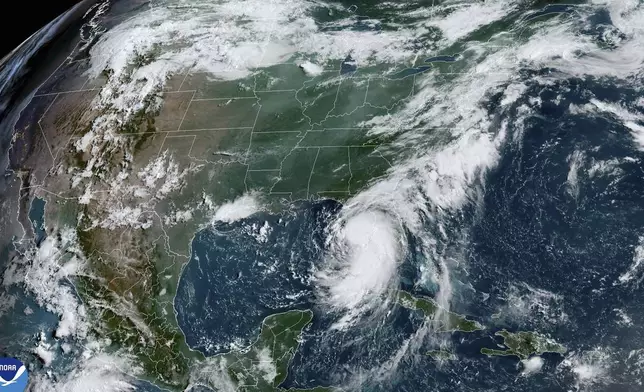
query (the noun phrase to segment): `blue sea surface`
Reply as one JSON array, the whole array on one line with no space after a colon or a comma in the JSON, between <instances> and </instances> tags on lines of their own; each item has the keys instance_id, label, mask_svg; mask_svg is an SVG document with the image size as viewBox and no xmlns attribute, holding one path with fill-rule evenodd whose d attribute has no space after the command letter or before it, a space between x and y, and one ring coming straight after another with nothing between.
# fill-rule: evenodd
<instances>
[{"instance_id":1,"label":"blue sea surface","mask_svg":"<svg viewBox=\"0 0 644 392\"><path fill-rule=\"evenodd\" d=\"M281 215L257 214L249 218L231 223L219 222L197 234L193 242L193 254L181 277L175 302L179 324L184 332L189 345L209 355L224 351L234 342L250 343L258 334L262 320L267 316L285 309L300 308L309 308L312 294L309 282L314 264L320 259L323 242L323 231L341 205L331 200L315 203L301 203Z\"/></svg>"},{"instance_id":2,"label":"blue sea surface","mask_svg":"<svg viewBox=\"0 0 644 392\"><path fill-rule=\"evenodd\" d=\"M46 238L45 225L45 220L44 216L46 204L45 200L37 197L35 197L31 203L31 207L29 213L29 219L31 220L34 231L36 245L38 245Z\"/></svg>"},{"instance_id":3,"label":"blue sea surface","mask_svg":"<svg viewBox=\"0 0 644 392\"><path fill-rule=\"evenodd\" d=\"M594 392L641 392L638 367L626 364L631 352L642 349L644 338L644 287L638 274L631 283L619 280L633 265L636 249L644 240L644 156L630 129L611 113L598 113L591 100L603 101L643 115L639 80L620 85L609 79L565 77L551 78L556 69L518 71L516 80L527 88L509 109L502 105L503 92L490 92L481 106L492 124L486 131L495 136L505 123L507 134L499 150L498 164L481 176L468 206L444 218L426 217L422 234L437 239L434 252L450 264L453 293L450 309L482 323L487 329L471 333L418 336L426 320L421 313L396 307L373 323L366 314L365 321L347 328L338 328L336 315L317 303L311 275L324 254L325 231L343 205L326 200L301 203L280 215L259 214L233 223L219 223L199 233L193 242L193 257L183 272L176 301L179 323L191 346L209 355L228 350L232 343L248 344L258 332L262 318L287 308L313 308L314 317L292 362L283 388L358 385L362 391L426 391L457 392L486 391L541 391L564 392L579 389L573 372L564 370L563 355L543 353L544 368L529 377L521 376L522 365L517 357L488 357L480 353L481 347L498 348L503 340L493 334L501 329L542 332L567 347L570 359L598 349L610 353L610 379L592 386ZM422 268L442 268L415 250L420 239L408 232L406 258L399 267L400 287L417 295L434 296L439 287L422 279ZM592 39L600 39L611 23L606 13L598 13L583 30ZM425 354L445 342L458 359L440 363ZM526 20L556 13L574 13L573 5L551 5L527 15ZM431 64L404 69L390 78L399 79L429 71ZM457 56L427 57L426 63L457 61ZM353 73L348 56L340 73ZM271 227L269 236L261 240L261 227ZM631 323L624 323L618 312L628 313Z\"/></svg>"},{"instance_id":4,"label":"blue sea surface","mask_svg":"<svg viewBox=\"0 0 644 392\"><path fill-rule=\"evenodd\" d=\"M430 340L417 342L427 349L414 350L415 354L399 355L423 323L422 314L395 307L379 325L359 324L347 330L333 328L337 318L317 305L309 276L322 257L325 229L342 206L329 200L301 203L281 215L259 214L234 223L218 223L196 235L193 245L193 256L183 273L176 301L179 321L190 345L210 355L226 350L232 342L249 342L258 332L262 318L287 308L313 308L315 316L293 361L284 387L309 388L322 385L345 385L359 381L364 391L451 391L494 390L501 384L506 391L544 390L565 392L575 383L570 374L556 371L563 358L557 354L544 354L545 365L540 373L529 378L517 376L520 370L517 357L490 357L480 354L481 347L495 348L503 341L493 333L501 328L545 332L577 353L607 344L625 354L637 348L644 335L641 327L625 329L616 323L615 309L624 309L636 325L644 325L644 312L636 301L644 295L642 287L615 283L633 262L633 253L644 230L644 156L634 143L629 130L613 119L570 112L570 105L585 105L590 98L627 104L638 99L636 90L611 88L591 80L572 79L545 85L529 81L533 74L524 74L529 89L511 110L501 113L510 124L508 142L502 147L499 165L487 174L480 203L441 223L451 233L466 233L468 240L464 244L456 234L438 250L447 257L464 257L465 269L455 269L453 310L474 318L490 328L482 332L451 334L452 349L459 359L441 364L422 353L434 348ZM565 312L566 322L545 323L538 315L522 320L496 319L492 316L505 307L510 288L534 287L560 298L552 312ZM420 295L434 295L436 287L419 285L419 267L428 261L414 251L416 238L409 236L408 257L400 267L401 287ZM636 391L634 376L625 374L623 381L596 387L598 391ZM617 163L614 173L589 176L588 166L613 159ZM485 110L498 115L499 97L491 96ZM570 183L572 159L581 159L575 181ZM536 105L537 111L528 117L523 117L521 105ZM258 241L258 234L265 225L272 228L267 238ZM428 220L426 233L439 236L438 228ZM467 369L488 369L485 373Z\"/></svg>"}]
</instances>

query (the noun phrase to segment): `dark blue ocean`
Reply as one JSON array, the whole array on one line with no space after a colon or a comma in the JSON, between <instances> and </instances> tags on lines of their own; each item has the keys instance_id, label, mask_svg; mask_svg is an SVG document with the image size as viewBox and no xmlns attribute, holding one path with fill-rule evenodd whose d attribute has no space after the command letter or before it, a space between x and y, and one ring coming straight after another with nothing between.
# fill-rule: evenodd
<instances>
[{"instance_id":1,"label":"dark blue ocean","mask_svg":"<svg viewBox=\"0 0 644 392\"><path fill-rule=\"evenodd\" d=\"M593 387L595 391L639 391L637 372L627 358L629 351L641 348L644 318L641 284L618 284L618 277L630 269L639 237L644 234L644 155L638 148L629 129L610 116L571 112L570 105L584 106L592 99L613 102L637 111L638 92L626 86L617 86L609 80L567 79L548 85L532 81L534 73L524 75L529 90L502 116L511 126L498 165L486 174L480 202L443 223L455 233L453 243L441 244L444 254L458 253L464 262L451 273L454 287L453 310L468 315L489 327L486 331L450 335L458 360L439 364L424 354L431 346L401 357L397 366L390 374L387 363L423 323L419 314L395 308L380 325L337 332L328 329L335 319L316 305L310 280L311 273L322 258L325 228L343 206L331 200L298 203L281 215L259 214L234 223L219 223L197 234L193 243L193 258L184 271L176 301L179 322L191 346L211 355L227 350L230 343L246 345L257 335L262 318L272 313L291 308L313 308L316 317L293 361L284 387L312 387L320 385L346 385L359 380L362 391L566 391L574 389L574 379L557 354L544 354L545 364L541 372L529 377L520 376L521 367L516 357L487 358L479 353L481 347L493 348L501 341L492 334L500 329L533 330L548 334L567 347L572 355L600 348L610 351L609 381ZM527 318L494 317L508 303L511 293L530 299L532 288L555 296L546 316L537 306ZM400 269L401 287L426 295L434 294L435 287L418 285L420 256L414 254L414 238L410 236L409 255ZM273 229L264 243L256 238L265 221ZM531 105L539 109L528 118L520 118L520 105ZM491 96L485 108L495 116L500 97ZM620 324L617 309L629 315L633 325ZM611 162L610 168L599 174L596 163ZM543 321L548 317L558 318L561 322ZM428 234L436 229L428 224Z\"/></svg>"}]
</instances>

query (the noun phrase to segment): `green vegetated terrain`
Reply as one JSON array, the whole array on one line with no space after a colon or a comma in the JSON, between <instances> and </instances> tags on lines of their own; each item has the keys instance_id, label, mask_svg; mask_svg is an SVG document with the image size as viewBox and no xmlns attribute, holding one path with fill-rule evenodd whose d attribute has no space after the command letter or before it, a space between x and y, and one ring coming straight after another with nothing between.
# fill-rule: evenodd
<instances>
[{"instance_id":1,"label":"green vegetated terrain","mask_svg":"<svg viewBox=\"0 0 644 392\"><path fill-rule=\"evenodd\" d=\"M369 106L369 100L377 101L377 96L391 96L385 89L367 94L366 85L370 79L355 80L350 76L340 76L336 70L316 77L306 76L297 65L281 64L263 70L246 79L235 81L214 80L206 75L188 75L179 91L165 91L164 105L152 120L146 117L136 118L132 129L141 129L136 136L138 156L142 159L149 151L166 150L182 165L204 165L192 177L180 194L173 198L173 204L201 202L202 194L207 193L217 206L249 192L257 192L265 202L278 208L284 203L303 199L332 198L342 201L361 190L376 178L385 174L390 165L391 153L381 150L390 141L383 137L371 137L360 123L378 113L386 114L389 109ZM170 273L172 278L156 277L160 287L165 288L166 297L175 294L178 280L178 267L187 260L172 253L187 254L189 249L178 242L183 240L187 244L200 222L195 214L195 224L174 228L165 228L162 234L167 238L158 242L159 249L151 255L152 265L130 276L151 276L149 268L155 268L155 274ZM144 351L135 349L153 380L163 381L162 371L166 371L155 358L163 357L166 350L171 348L182 355L167 362L180 364L182 370L190 368L193 361L199 361L199 356L187 349L183 339L158 334L156 342L172 341L172 345L147 345ZM255 380L251 370L257 368L240 362L230 378L241 377L240 388L270 388L276 388L279 383L262 383L263 377ZM164 307L154 305L160 289L146 295L145 311L152 324L163 323ZM128 336L125 346L136 345L136 338L143 334L134 328L127 328ZM411 78L396 97L401 100L409 96L414 85ZM391 89L400 89L400 83L387 83L380 84ZM189 373L184 372L173 379L184 381ZM179 331L172 319L168 332ZM369 107L370 116L360 110Z\"/></svg>"},{"instance_id":2,"label":"green vegetated terrain","mask_svg":"<svg viewBox=\"0 0 644 392\"><path fill-rule=\"evenodd\" d=\"M191 238L207 214L199 209L193 213L194 221L166 227L162 217L177 206L193 206L203 203L202 196L207 194L216 206L249 192L258 192L267 203L326 197L343 200L360 191L374 179L385 174L390 165L390 156L379 148L388 143L386 138L369 136L361 122L387 112L396 102L409 96L413 89L413 78L404 84L403 91L392 95L380 90L391 101L380 103L375 86L399 90L401 83L389 83L381 76L368 94L369 77L354 78L331 71L317 77L306 76L295 64L282 64L266 69L247 79L235 81L222 81L198 74L182 77L181 85L170 83L164 91L157 91L163 98L162 107L154 110L143 109L115 131L130 141L126 147L133 155L131 178L136 179L136 172L166 152L183 168L196 168L179 194L156 202L151 212L152 227L145 229L96 227L96 219L106 216L98 200L82 206L74 202L84 189L69 190L65 200L56 202L56 215L81 216L77 230L80 248L87 258L91 273L76 278L75 285L93 320L93 331L97 336L109 338L115 350L121 349L137 358L144 371L144 378L166 388L182 390L189 382L191 369L204 358L200 353L190 350L176 322L172 305L182 265L189 260ZM279 373L269 382L255 372L251 357L231 363L230 376L239 383L239 390L276 388L283 380L295 347L292 341L279 355L271 351ZM80 171L87 169L89 156L76 151L72 143L89 132L93 118L106 112L93 113L83 108L84 118L64 127L47 127L47 135L64 132L69 141L59 147L67 165ZM99 174L106 182L94 185L95 191L107 190L110 177L118 174L124 150L102 150L101 154L111 166L102 167ZM77 109L57 96L48 113L51 118L68 118ZM70 101L75 93L54 92ZM291 332L284 330L282 345ZM262 334L272 329L265 325ZM110 73L101 76L110 79Z\"/></svg>"},{"instance_id":3,"label":"green vegetated terrain","mask_svg":"<svg viewBox=\"0 0 644 392\"><path fill-rule=\"evenodd\" d=\"M219 368L225 368L228 376L238 390L250 392L261 391L284 391L278 387L286 378L289 365L300 343L302 332L311 322L314 314L308 310L303 311L294 310L288 312L271 315L263 321L258 339L252 345L246 349L216 356L208 359L211 367L213 362L218 362ZM328 392L334 389L318 387L310 391Z\"/></svg>"},{"instance_id":4,"label":"green vegetated terrain","mask_svg":"<svg viewBox=\"0 0 644 392\"><path fill-rule=\"evenodd\" d=\"M540 355L544 353L557 353L562 355L567 352L566 347L558 343L552 339L544 335L534 332L524 331L513 333L506 330L500 330L494 334L503 338L503 345L507 347L505 350L482 348L480 353L490 356L515 356L521 359L526 359L533 355Z\"/></svg>"},{"instance_id":5,"label":"green vegetated terrain","mask_svg":"<svg viewBox=\"0 0 644 392\"><path fill-rule=\"evenodd\" d=\"M545 353L557 353L562 355L567 352L567 348L545 335L531 331L510 332L504 329L494 334L503 338L505 349L498 349L482 348L480 352L488 356L515 356L521 359L526 359L533 355L539 355ZM396 295L396 302L401 306L408 309L422 312L424 316L432 320L437 325L436 332L460 332L469 333L484 330L484 326L461 315L441 309L434 299L415 296L408 292L400 290ZM457 358L454 353L445 349L436 349L425 353L435 360L449 360Z\"/></svg>"},{"instance_id":6,"label":"green vegetated terrain","mask_svg":"<svg viewBox=\"0 0 644 392\"><path fill-rule=\"evenodd\" d=\"M467 319L466 317L443 309L431 298L419 297L414 296L410 293L405 291L399 291L396 296L396 300L399 305L405 308L422 312L424 316L433 320L437 323L438 327L436 329L437 332L472 332L484 329L482 325L475 321Z\"/></svg>"},{"instance_id":7,"label":"green vegetated terrain","mask_svg":"<svg viewBox=\"0 0 644 392\"><path fill-rule=\"evenodd\" d=\"M255 192L271 207L302 199L331 198L344 201L387 173L396 156L405 152L391 144L393 138L385 133L371 134L365 122L394 112L415 94L416 75L385 74L363 70L345 76L333 69L318 76L307 76L296 64L280 64L263 69L243 80L221 81L202 74L174 75L181 83L170 82L162 94L163 103L160 109L152 111L142 110L118 130L120 135L131 138L128 147L134 169L140 169L167 151L181 168L192 170L180 192L156 203L150 212L152 227L144 229L96 227L92 218L100 204L94 200L83 207L74 202L84 190L63 185L66 198L62 201L51 196L58 214L79 219L77 233L81 249L88 259L89 272L75 279L78 292L95 321L94 334L111 339L115 349L122 349L139 360L148 380L166 388L181 390L190 382L192 369L207 361L216 361L225 365L227 375L239 391L274 391L285 380L289 364L299 345L302 331L312 320L312 311L293 311L271 316L264 320L258 340L247 350L205 359L200 353L190 350L176 322L173 305L182 266L190 260L190 243L194 234L210 215L204 211L204 195L210 196L214 205L221 205L249 192ZM421 312L436 323L438 332L474 332L484 329L482 325L461 315L441 309L434 300L399 291L395 301L402 307ZM85 109L85 118L73 117L75 126L65 125L68 139L51 145L69 166L81 171L87 168L89 157L76 151L70 143L88 132L92 117L101 114ZM125 153L117 149L111 157L106 150L101 152L112 166L101 168L100 178L108 179L95 190L106 192L110 177L116 175ZM194 207L192 221L168 226L161 217L182 206ZM77 110L58 97L49 110L48 117ZM43 121L46 136L64 134L55 121ZM448 353L434 352L431 357L445 357ZM516 348L518 356L525 355L526 349ZM515 340L507 338L509 349ZM59 96L72 97L62 91ZM312 391L328 391L321 387Z\"/></svg>"}]
</instances>

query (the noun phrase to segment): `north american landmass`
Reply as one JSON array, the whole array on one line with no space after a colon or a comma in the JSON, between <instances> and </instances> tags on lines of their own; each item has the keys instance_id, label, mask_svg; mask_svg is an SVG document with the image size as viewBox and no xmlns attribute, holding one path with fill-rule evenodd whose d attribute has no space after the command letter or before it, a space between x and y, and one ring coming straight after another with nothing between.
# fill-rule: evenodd
<instances>
[{"instance_id":1,"label":"north american landmass","mask_svg":"<svg viewBox=\"0 0 644 392\"><path fill-rule=\"evenodd\" d=\"M21 199L33 198L39 188L46 192L48 221L74 228L78 247L87 259L88 270L73 277L74 284L93 321L92 334L108 338L115 349L123 349L140 360L145 378L170 389L182 389L193 376L189 369L198 363L220 364L236 389L247 391L279 391L304 330L314 317L311 311L291 311L269 316L263 321L257 341L245 349L207 358L188 347L175 319L173 301L182 266L190 259L190 242L198 228L209 218L209 204L221 204L249 192L261 192L272 206L283 206L297 200L332 198L343 201L358 193L389 169L391 157L405 152L382 148L390 141L386 135L371 135L363 123L379 115L386 115L414 97L417 82L411 67L389 76L380 73L378 67L362 69L362 76L339 76L335 68L314 76L305 74L297 64L281 64L265 68L249 78L233 81L214 80L204 73L187 72L170 76L166 86L159 86L147 96L143 106L112 130L120 144L98 143L90 150L83 142L98 137L95 120L117 112L117 107L96 107L91 104L104 86L114 86L131 78L134 72L119 75L107 68L98 79L88 79L83 72L88 60L76 53L61 67L52 80L37 91L16 128L17 140L28 133L42 134L34 149L21 155L16 142L13 169L22 176ZM435 300L399 290L395 302L407 309L419 312L436 323L436 332L475 332L485 329L480 323L440 307ZM514 333L499 331L509 350L481 349L486 355L517 355L520 359L539 352L565 352L565 348L534 332ZM164 174L183 183L174 189L171 181L146 177L149 171L162 166ZM153 62L153 54L138 56L130 65L133 71ZM457 58L438 57L426 61L456 62ZM187 221L175 218L188 210L193 220ZM141 189L151 201L141 207ZM428 353L435 358L449 355L441 350ZM447 64L432 64L439 73ZM123 162L129 160L131 166L121 172ZM312 390L318 392L332 390L321 386ZM120 191L135 187L131 194ZM115 218L132 218L124 223Z\"/></svg>"},{"instance_id":2,"label":"north american landmass","mask_svg":"<svg viewBox=\"0 0 644 392\"><path fill-rule=\"evenodd\" d=\"M230 385L233 389L246 392L333 392L335 388L318 387L310 389L283 389L278 387L286 379L289 365L302 339L302 332L311 322L313 318L313 312L309 310L293 310L273 315L264 318L259 336L253 344L245 349L237 350L207 358L202 365L196 364L192 377L197 381L206 380L208 385L218 387L211 384L212 368L224 370L227 379L223 377L218 381L224 385ZM205 365L203 373L198 369Z\"/></svg>"}]
</instances>

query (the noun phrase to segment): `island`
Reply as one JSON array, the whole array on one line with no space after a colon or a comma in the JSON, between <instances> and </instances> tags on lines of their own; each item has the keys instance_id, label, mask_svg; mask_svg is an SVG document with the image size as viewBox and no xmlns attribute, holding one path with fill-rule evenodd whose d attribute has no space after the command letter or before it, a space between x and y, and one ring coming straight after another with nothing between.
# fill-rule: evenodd
<instances>
[{"instance_id":1,"label":"island","mask_svg":"<svg viewBox=\"0 0 644 392\"><path fill-rule=\"evenodd\" d=\"M448 350L443 349L440 349L436 350L431 350L425 354L429 356L433 359L439 361L444 361L453 360L457 358L456 355L452 352Z\"/></svg>"},{"instance_id":2,"label":"island","mask_svg":"<svg viewBox=\"0 0 644 392\"><path fill-rule=\"evenodd\" d=\"M504 329L495 333L495 336L500 336L504 340L503 345L508 348L504 350L482 348L480 352L488 356L516 356L522 360L528 359L532 355L540 355L544 353L557 353L562 355L567 352L567 348L541 333L524 331L513 333Z\"/></svg>"},{"instance_id":3,"label":"island","mask_svg":"<svg viewBox=\"0 0 644 392\"><path fill-rule=\"evenodd\" d=\"M417 297L406 291L401 290L396 293L396 301L398 305L410 310L421 311L425 317L433 319L437 322L436 332L471 332L483 330L484 326L473 320L469 320L464 316L448 311L442 308L431 298ZM439 311L443 314L438 318L434 317Z\"/></svg>"}]
</instances>

